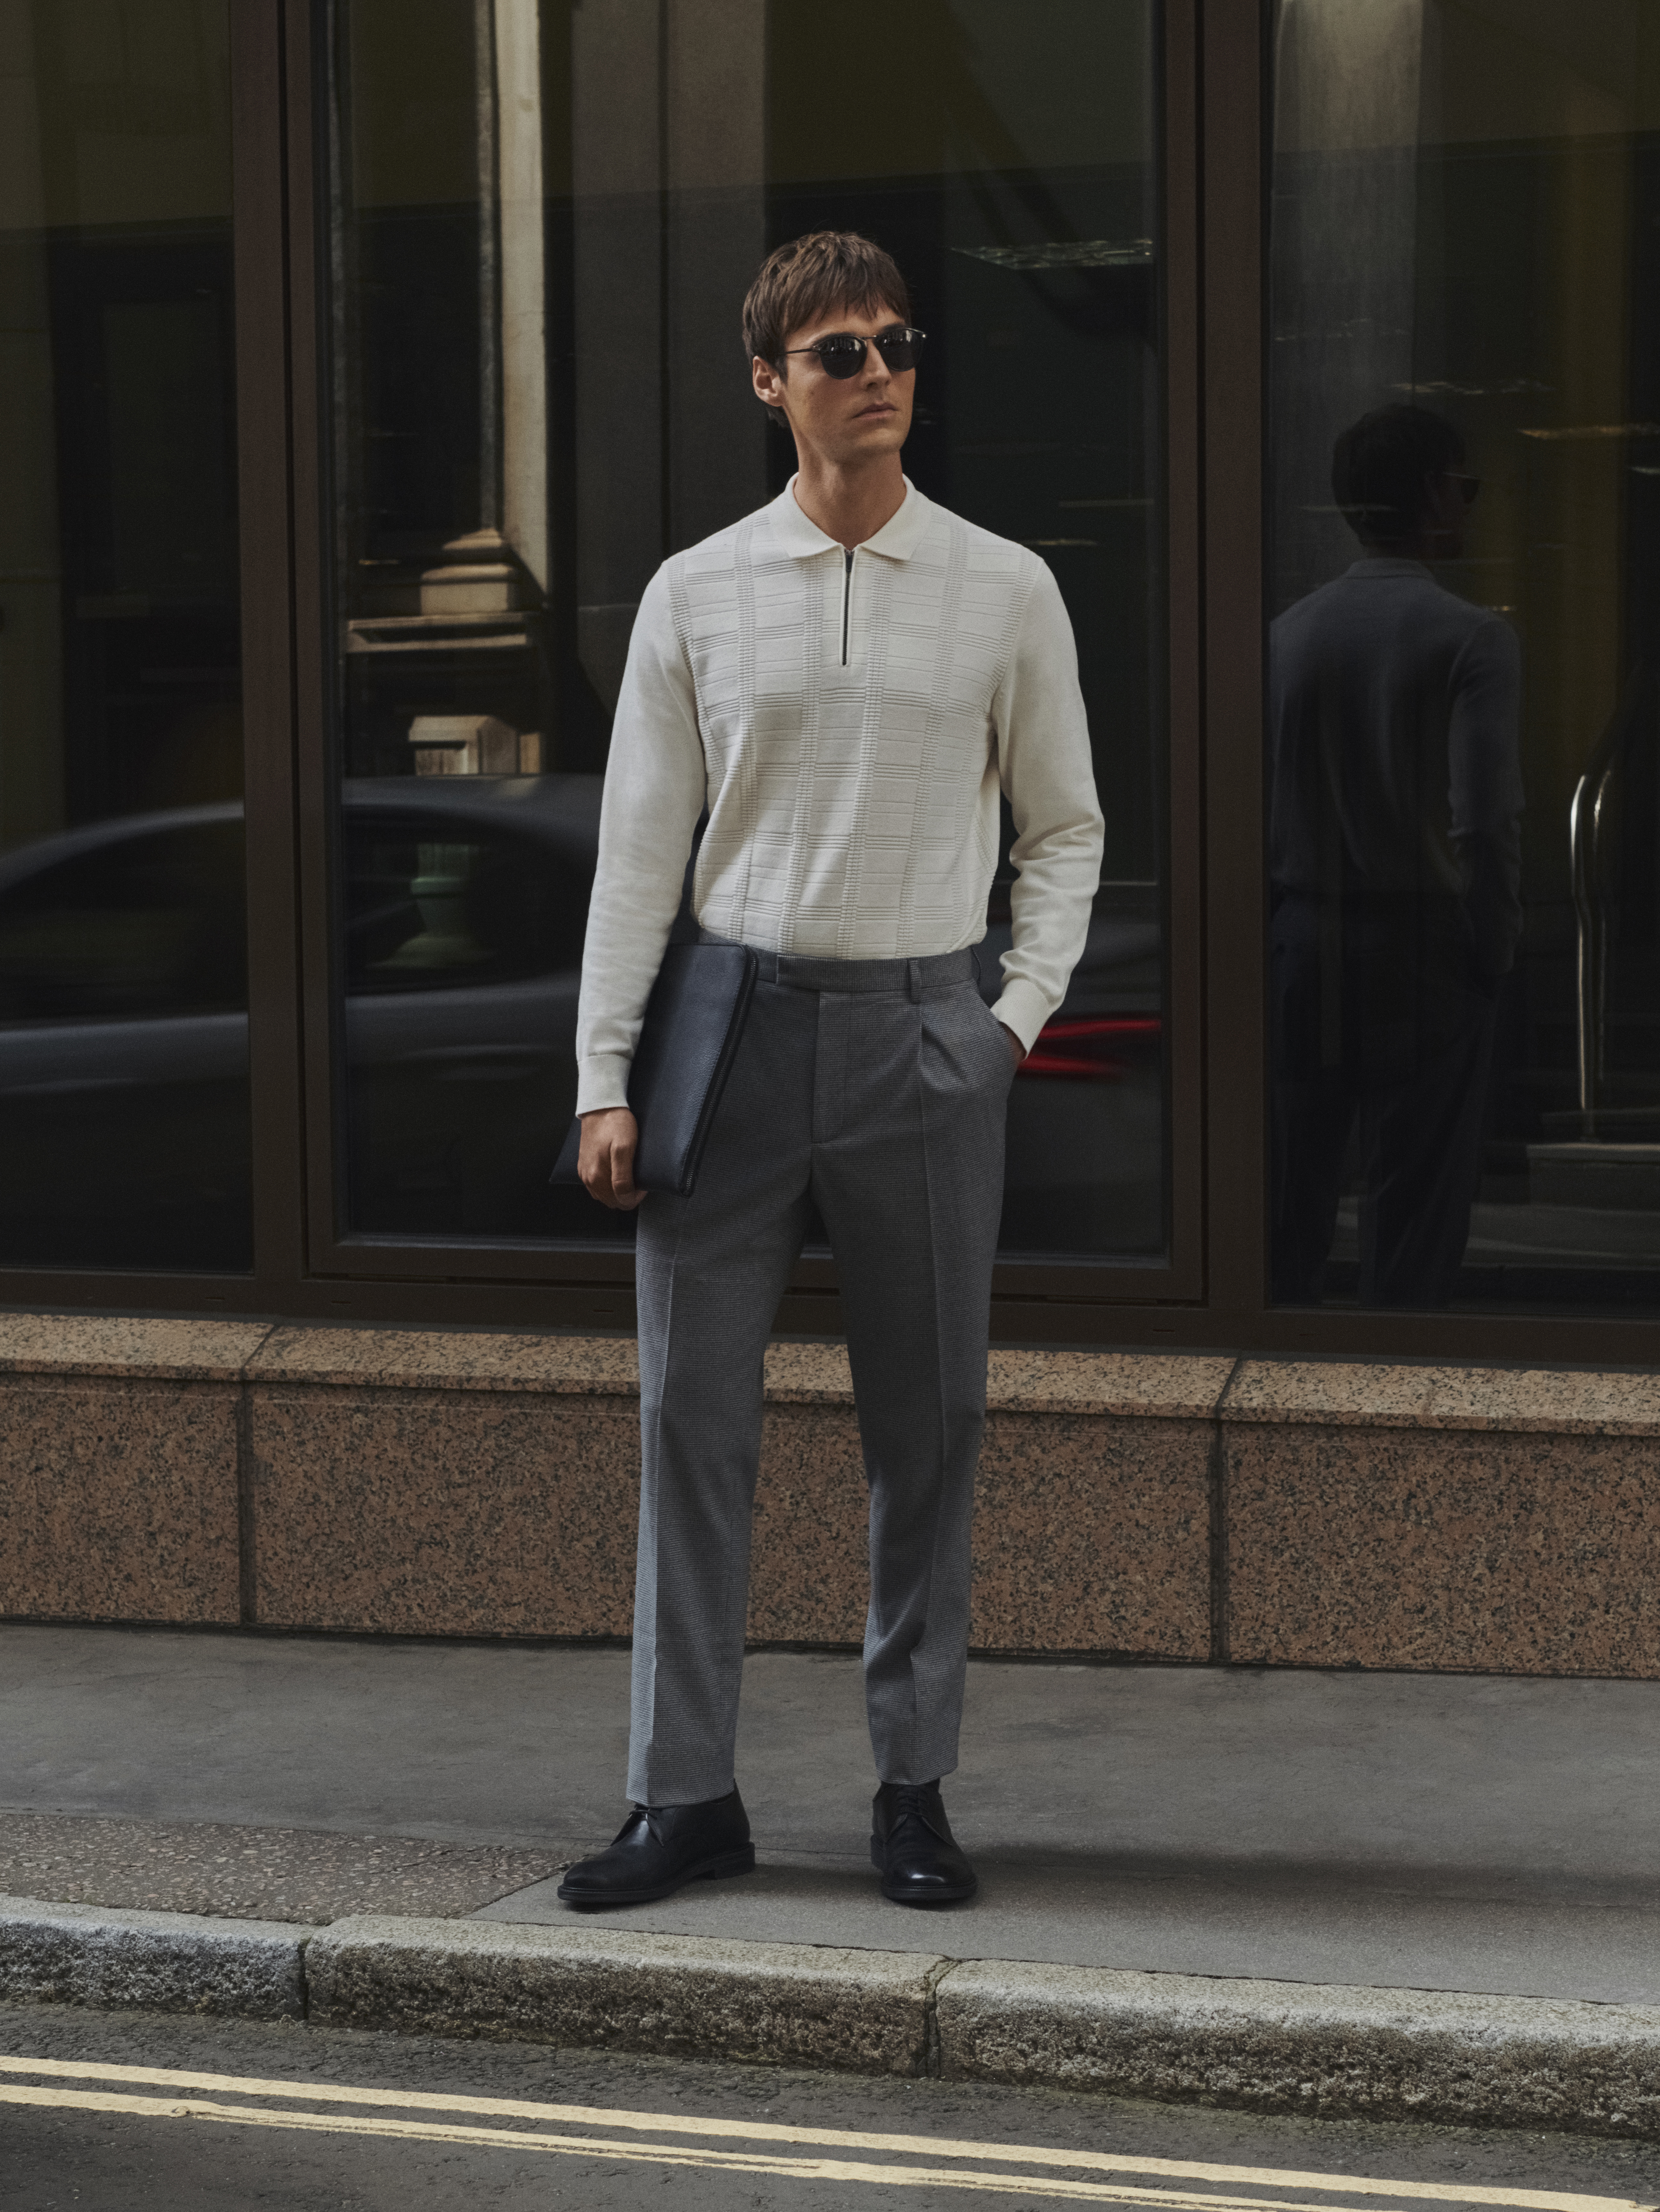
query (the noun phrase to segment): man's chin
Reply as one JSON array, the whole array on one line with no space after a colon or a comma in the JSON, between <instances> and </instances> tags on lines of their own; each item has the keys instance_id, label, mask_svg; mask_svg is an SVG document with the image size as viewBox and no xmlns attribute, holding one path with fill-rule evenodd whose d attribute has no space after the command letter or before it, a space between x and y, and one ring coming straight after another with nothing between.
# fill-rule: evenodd
<instances>
[{"instance_id":1,"label":"man's chin","mask_svg":"<svg viewBox=\"0 0 1660 2212\"><path fill-rule=\"evenodd\" d=\"M909 431L909 425L885 420L879 423L853 425L854 434L845 441L840 458L843 459L866 459L896 453L902 448Z\"/></svg>"}]
</instances>

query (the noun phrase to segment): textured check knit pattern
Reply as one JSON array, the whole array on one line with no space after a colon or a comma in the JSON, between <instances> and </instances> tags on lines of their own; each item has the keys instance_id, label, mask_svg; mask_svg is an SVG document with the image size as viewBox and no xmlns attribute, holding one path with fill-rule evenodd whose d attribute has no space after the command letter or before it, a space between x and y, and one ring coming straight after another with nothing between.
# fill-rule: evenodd
<instances>
[{"instance_id":1,"label":"textured check knit pattern","mask_svg":"<svg viewBox=\"0 0 1660 2212\"><path fill-rule=\"evenodd\" d=\"M898 514L852 558L807 520L787 489L772 505L666 562L646 592L636 621L612 739L578 1021L579 1111L622 1104L641 1018L672 925L697 817L708 810L693 885L696 919L711 933L768 950L835 959L920 957L979 943L997 859L1000 791L1008 795L1017 830L1013 941L996 1014L1029 1045L1059 1001L1083 943L1099 872L1102 833L1070 625L1051 573L1034 554L939 508L910 487Z\"/></svg>"}]
</instances>

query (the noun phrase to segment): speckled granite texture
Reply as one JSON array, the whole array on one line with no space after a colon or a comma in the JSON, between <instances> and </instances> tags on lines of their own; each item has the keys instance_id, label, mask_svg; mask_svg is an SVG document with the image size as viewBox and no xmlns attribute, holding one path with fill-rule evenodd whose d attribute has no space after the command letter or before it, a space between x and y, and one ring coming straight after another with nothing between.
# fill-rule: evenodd
<instances>
[{"instance_id":1,"label":"speckled granite texture","mask_svg":"<svg viewBox=\"0 0 1660 2212\"><path fill-rule=\"evenodd\" d=\"M630 1629L638 1478L638 1413L634 1398L565 1396L545 1392L270 1384L258 1380L250 1389L253 1576L257 1619L268 1626L435 1635L625 1636Z\"/></svg>"},{"instance_id":2,"label":"speckled granite texture","mask_svg":"<svg viewBox=\"0 0 1660 2212\"><path fill-rule=\"evenodd\" d=\"M1234 1662L1651 1677L1660 1674L1660 1501L1655 1495L1653 1443L1624 1437L1312 1425L1227 1428L1228 1651Z\"/></svg>"},{"instance_id":3,"label":"speckled granite texture","mask_svg":"<svg viewBox=\"0 0 1660 2212\"><path fill-rule=\"evenodd\" d=\"M1178 1354L1001 1350L993 1350L988 1358L988 1403L993 1410L1205 1420L1211 1418L1237 1363L1229 1357Z\"/></svg>"},{"instance_id":4,"label":"speckled granite texture","mask_svg":"<svg viewBox=\"0 0 1660 2212\"><path fill-rule=\"evenodd\" d=\"M11 1615L221 1625L239 1619L237 1410L242 1368L271 1332L265 1325L192 1319L0 1314L0 1608Z\"/></svg>"},{"instance_id":5,"label":"speckled granite texture","mask_svg":"<svg viewBox=\"0 0 1660 2212\"><path fill-rule=\"evenodd\" d=\"M1203 1421L999 1410L989 1417L976 1497L972 1640L982 1650L1104 1651L1202 1661L1210 1652L1209 1466L1213 1431Z\"/></svg>"},{"instance_id":6,"label":"speckled granite texture","mask_svg":"<svg viewBox=\"0 0 1660 2212\"><path fill-rule=\"evenodd\" d=\"M1660 1507L1654 1497L1655 1437L1660 1437L1660 1377L1646 1373L1256 1360L1242 1362L1221 1399L1227 1571L1224 1648L1235 1662L1653 1677L1660 1674Z\"/></svg>"},{"instance_id":7,"label":"speckled granite texture","mask_svg":"<svg viewBox=\"0 0 1660 2212\"><path fill-rule=\"evenodd\" d=\"M1655 2087L1660 2009L1395 1988L1353 1987L1093 1970L996 1960L954 1965L937 1983L938 2037L946 2077L995 2080L1316 2116L1553 2128L1609 2135L1653 2136L1660 2113Z\"/></svg>"},{"instance_id":8,"label":"speckled granite texture","mask_svg":"<svg viewBox=\"0 0 1660 2212\"><path fill-rule=\"evenodd\" d=\"M33 1899L0 1895L0 2002L11 2004L36 2002L83 2005L101 2009L129 2007L208 2015L300 2020L306 2014L305 1943L313 1932L306 1927L242 1919L210 1919L194 1915L106 1909L94 1905L57 1905Z\"/></svg>"},{"instance_id":9,"label":"speckled granite texture","mask_svg":"<svg viewBox=\"0 0 1660 2212\"><path fill-rule=\"evenodd\" d=\"M239 1620L237 1385L226 1382L46 1374L36 1370L0 1378L0 1605L12 1616L227 1625Z\"/></svg>"},{"instance_id":10,"label":"speckled granite texture","mask_svg":"<svg viewBox=\"0 0 1660 2212\"><path fill-rule=\"evenodd\" d=\"M248 1361L272 1334L270 1325L198 1318L0 1313L0 1375L91 1376L238 1382Z\"/></svg>"},{"instance_id":11,"label":"speckled granite texture","mask_svg":"<svg viewBox=\"0 0 1660 2212\"><path fill-rule=\"evenodd\" d=\"M637 1395L637 1348L633 1338L582 1338L479 1332L290 1327L273 1329L249 1358L246 1372L253 1381L406 1390L433 1389L550 1395Z\"/></svg>"},{"instance_id":12,"label":"speckled granite texture","mask_svg":"<svg viewBox=\"0 0 1660 2212\"><path fill-rule=\"evenodd\" d=\"M976 1525L975 1644L982 1650L1300 1664L1660 1676L1660 1507L1648 1504L1660 1418L1660 1375L1005 1348L989 1358L988 1437ZM0 1614L459 1635L626 1636L630 1624L638 1449L636 1349L629 1338L14 1314L0 1322ZM863 1633L866 1513L846 1353L836 1344L778 1342L767 1353L768 1410L755 1525L751 1632L755 1641L854 1645Z\"/></svg>"},{"instance_id":13,"label":"speckled granite texture","mask_svg":"<svg viewBox=\"0 0 1660 2212\"><path fill-rule=\"evenodd\" d=\"M943 1962L927 1954L778 1943L731 1944L696 1938L633 1934L622 1927L530 1927L367 1917L338 1922L307 1948L308 2017L331 2026L454 2036L478 2035L906 2075L925 2071L933 1974Z\"/></svg>"},{"instance_id":14,"label":"speckled granite texture","mask_svg":"<svg viewBox=\"0 0 1660 2212\"><path fill-rule=\"evenodd\" d=\"M1241 1360L1221 1398L1219 1409L1227 1422L1599 1435L1660 1437L1660 1375L1637 1371L1432 1366L1342 1362Z\"/></svg>"},{"instance_id":15,"label":"speckled granite texture","mask_svg":"<svg viewBox=\"0 0 1660 2212\"><path fill-rule=\"evenodd\" d=\"M762 1467L753 1522L749 1634L753 1642L823 1643L859 1646L863 1641L867 1592L868 1508L858 1427L848 1387L844 1402L803 1401L769 1404L763 1424ZM843 1385L847 1369L838 1352Z\"/></svg>"}]
</instances>

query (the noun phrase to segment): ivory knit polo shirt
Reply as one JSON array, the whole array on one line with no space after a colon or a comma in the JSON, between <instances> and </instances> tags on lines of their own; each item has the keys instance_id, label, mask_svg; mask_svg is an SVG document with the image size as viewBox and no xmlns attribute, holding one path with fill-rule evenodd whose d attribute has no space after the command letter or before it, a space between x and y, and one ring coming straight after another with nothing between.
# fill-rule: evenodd
<instances>
[{"instance_id":1,"label":"ivory knit polo shirt","mask_svg":"<svg viewBox=\"0 0 1660 2212\"><path fill-rule=\"evenodd\" d=\"M665 562L646 589L632 634L608 763L578 1013L579 1113L622 1105L644 1009L678 908L697 819L708 816L694 876L694 911L705 930L757 948L822 958L915 957L961 950L981 941L999 848L999 791L1008 798L1015 827L1012 937L994 1013L1029 1048L1061 1000L1085 939L1104 839L1071 627L1052 572L1033 552L963 520L908 486L900 509L850 556L796 506L793 483L771 504Z\"/></svg>"}]
</instances>

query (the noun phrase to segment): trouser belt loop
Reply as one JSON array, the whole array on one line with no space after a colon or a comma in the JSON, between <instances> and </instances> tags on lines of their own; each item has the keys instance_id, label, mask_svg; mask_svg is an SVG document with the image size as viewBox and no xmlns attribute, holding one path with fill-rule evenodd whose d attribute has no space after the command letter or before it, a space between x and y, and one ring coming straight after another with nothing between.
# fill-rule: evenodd
<instances>
[{"instance_id":1,"label":"trouser belt loop","mask_svg":"<svg viewBox=\"0 0 1660 2212\"><path fill-rule=\"evenodd\" d=\"M920 1003L924 996L923 963L920 959L911 958L907 962L909 996L913 1002Z\"/></svg>"}]
</instances>

